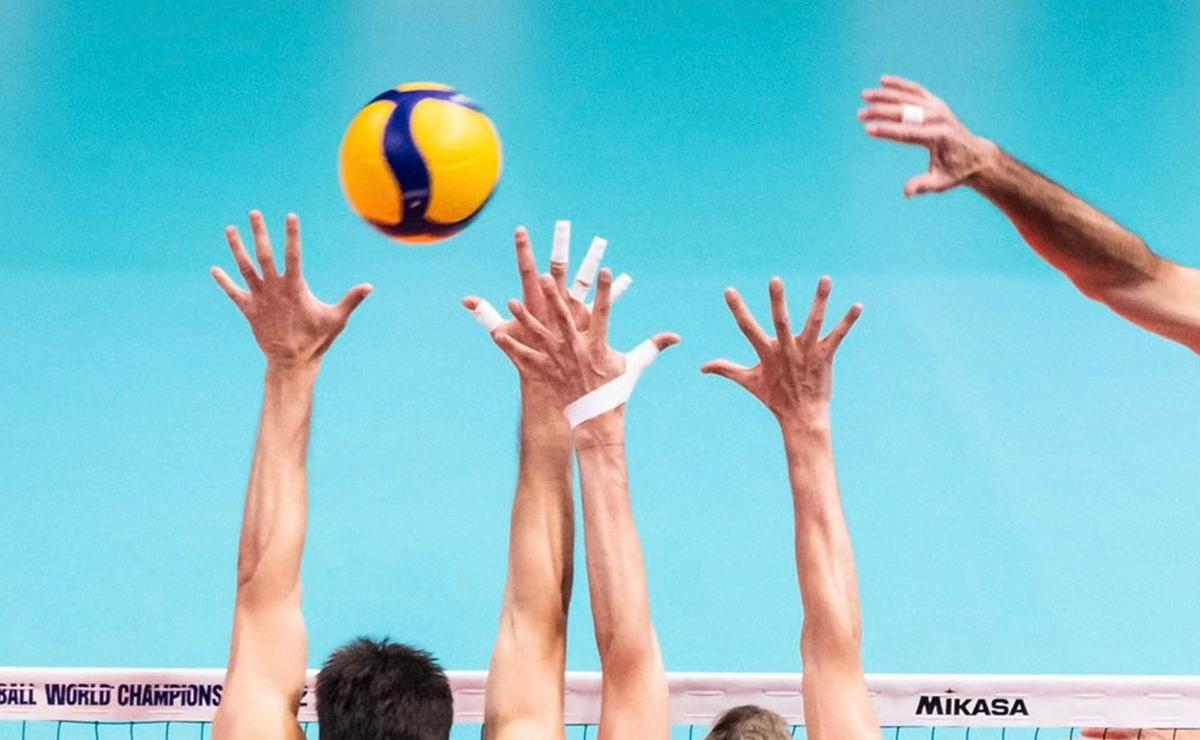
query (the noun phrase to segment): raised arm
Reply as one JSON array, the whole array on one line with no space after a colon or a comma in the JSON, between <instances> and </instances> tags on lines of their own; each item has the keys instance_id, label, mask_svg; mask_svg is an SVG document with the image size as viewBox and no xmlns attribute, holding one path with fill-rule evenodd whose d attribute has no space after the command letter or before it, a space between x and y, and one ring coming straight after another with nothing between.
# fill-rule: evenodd
<instances>
[{"instance_id":1,"label":"raised arm","mask_svg":"<svg viewBox=\"0 0 1200 740\"><path fill-rule=\"evenodd\" d=\"M978 191L1004 212L1028 244L1049 263L1066 275L1083 294L1104 304L1137 325L1200 352L1200 271L1175 264L1154 254L1140 238L1074 194L1016 160L989 141L971 133L944 102L913 81L884 76L880 88L863 91L867 106L858 113L870 136L926 147L930 155L929 171L910 178L904 190L906 196L945 191L963 183Z\"/></svg>"},{"instance_id":2,"label":"raised arm","mask_svg":"<svg viewBox=\"0 0 1200 740\"><path fill-rule=\"evenodd\" d=\"M776 338L767 337L734 288L726 290L726 299L737 323L759 356L759 364L749 368L723 359L707 363L701 370L733 380L758 398L776 417L783 435L793 499L796 562L804 613L801 641L805 718L809 737L818 740L878 739L880 731L863 677L860 606L852 546L840 502L833 457L829 410L832 387L832 362L836 350L862 311L857 303L825 339L820 338L831 285L829 278L821 279L805 330L793 336L781 280L775 277L769 286Z\"/></svg>"},{"instance_id":3,"label":"raised arm","mask_svg":"<svg viewBox=\"0 0 1200 740\"><path fill-rule=\"evenodd\" d=\"M600 739L611 740L667 738L669 733L668 692L662 659L652 623L643 557L630 503L625 454L623 403L640 373L659 351L678 342L677 335L660 334L626 356L612 350L606 342L613 276L606 269L600 273L594 312L587 328L578 327L552 278L542 277L543 298L548 307L549 321L544 324L520 303L509 306L529 335L526 343L507 336L497 337L501 346L518 365L546 375L555 389L559 404L575 422L571 437L577 452L581 478L588 574L596 640L603 672ZM594 392L602 388L623 391L603 402Z\"/></svg>"},{"instance_id":4,"label":"raised arm","mask_svg":"<svg viewBox=\"0 0 1200 740\"><path fill-rule=\"evenodd\" d=\"M499 628L490 663L485 703L485 729L490 740L521 740L564 737L563 705L567 618L573 580L574 518L571 480L570 432L555 395L543 376L519 365L521 404L519 471L511 518L508 569ZM541 316L544 309L534 254L527 231L522 227L515 232L516 257L525 303ZM502 321L497 317L487 325L494 339L503 336L524 337L521 325L514 320ZM481 298L467 297L463 305L478 316L489 314L490 308ZM568 267L565 253L551 263L551 274L564 277Z\"/></svg>"},{"instance_id":5,"label":"raised arm","mask_svg":"<svg viewBox=\"0 0 1200 740\"><path fill-rule=\"evenodd\" d=\"M295 737L297 730L295 715L304 684L307 650L306 633L301 610L300 568L307 518L306 460L314 387L323 353L345 326L350 314L372 289L364 284L350 290L338 305L324 305L311 294L302 276L299 220L288 215L285 274L277 273L266 227L259 212L250 215L260 273L255 268L235 227L228 227L225 235L249 290L240 289L221 268L212 268L214 278L248 320L267 361L263 407L246 498L238 553L237 590L226 690L214 723L215 739Z\"/></svg>"}]
</instances>

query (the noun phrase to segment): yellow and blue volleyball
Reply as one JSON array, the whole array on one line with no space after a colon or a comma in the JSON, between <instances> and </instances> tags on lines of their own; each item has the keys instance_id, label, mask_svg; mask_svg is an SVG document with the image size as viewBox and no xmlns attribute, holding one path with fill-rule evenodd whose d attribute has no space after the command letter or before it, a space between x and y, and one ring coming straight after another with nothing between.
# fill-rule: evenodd
<instances>
[{"instance_id":1,"label":"yellow and blue volleyball","mask_svg":"<svg viewBox=\"0 0 1200 740\"><path fill-rule=\"evenodd\" d=\"M367 104L350 122L340 148L340 177L343 190L355 214L400 243L427 244L446 239L464 228L477 216L494 192L502 170L501 143L493 122L473 101L445 85L430 83L411 83L384 92Z\"/></svg>"}]
</instances>

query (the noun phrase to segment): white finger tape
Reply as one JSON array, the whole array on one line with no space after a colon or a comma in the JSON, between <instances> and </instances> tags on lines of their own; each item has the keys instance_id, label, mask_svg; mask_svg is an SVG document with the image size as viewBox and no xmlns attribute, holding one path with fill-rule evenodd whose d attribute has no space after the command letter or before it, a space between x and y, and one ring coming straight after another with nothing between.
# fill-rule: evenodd
<instances>
[{"instance_id":1,"label":"white finger tape","mask_svg":"<svg viewBox=\"0 0 1200 740\"><path fill-rule=\"evenodd\" d=\"M476 308L471 311L477 321L490 333L503 324L505 320L493 306L487 300L480 300Z\"/></svg>"},{"instance_id":2,"label":"white finger tape","mask_svg":"<svg viewBox=\"0 0 1200 740\"><path fill-rule=\"evenodd\" d=\"M607 246L607 240L597 236L593 240L569 290L570 296L578 301L583 301L595 280L597 274Z\"/></svg>"},{"instance_id":3,"label":"white finger tape","mask_svg":"<svg viewBox=\"0 0 1200 740\"><path fill-rule=\"evenodd\" d=\"M614 302L623 295L632 283L632 279L627 273L623 273L614 280L611 290L611 302Z\"/></svg>"},{"instance_id":4,"label":"white finger tape","mask_svg":"<svg viewBox=\"0 0 1200 740\"><path fill-rule=\"evenodd\" d=\"M610 305L616 302L626 291L632 283L632 278L626 273L621 273L613 282L610 295ZM588 311L592 311L594 307L594 302L589 302L586 306Z\"/></svg>"},{"instance_id":5,"label":"white finger tape","mask_svg":"<svg viewBox=\"0 0 1200 740\"><path fill-rule=\"evenodd\" d=\"M551 257L551 262L565 264L569 262L569 251L571 227L571 222L567 220L560 220L555 223L553 242Z\"/></svg>"},{"instance_id":6,"label":"white finger tape","mask_svg":"<svg viewBox=\"0 0 1200 740\"><path fill-rule=\"evenodd\" d=\"M626 354L626 373L635 372L639 375L655 361L660 353L660 351L652 340L646 340Z\"/></svg>"},{"instance_id":7,"label":"white finger tape","mask_svg":"<svg viewBox=\"0 0 1200 740\"><path fill-rule=\"evenodd\" d=\"M564 412L572 429L587 421L616 408L627 402L640 376L654 361L660 352L651 339L647 340L625 355L626 367L622 375L588 393L566 406Z\"/></svg>"},{"instance_id":8,"label":"white finger tape","mask_svg":"<svg viewBox=\"0 0 1200 740\"><path fill-rule=\"evenodd\" d=\"M908 124L923 124L925 120L925 109L921 106L910 104L902 104L902 122Z\"/></svg>"}]
</instances>

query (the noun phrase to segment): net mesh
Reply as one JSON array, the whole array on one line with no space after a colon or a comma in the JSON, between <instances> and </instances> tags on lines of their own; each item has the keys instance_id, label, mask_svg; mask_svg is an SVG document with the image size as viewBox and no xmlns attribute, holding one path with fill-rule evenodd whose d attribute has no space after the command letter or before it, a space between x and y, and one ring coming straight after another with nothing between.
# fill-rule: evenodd
<instances>
[{"instance_id":1,"label":"net mesh","mask_svg":"<svg viewBox=\"0 0 1200 740\"><path fill-rule=\"evenodd\" d=\"M211 723L187 721L148 722L92 722L64 720L60 721L0 721L0 740L212 740ZM1051 728L1020 727L884 727L881 736L882 740L1062 740L1083 739L1082 728L1057 727ZM1200 730L1177 729L1120 731L1115 729L1098 736L1112 740L1200 740ZM706 725L673 726L671 740L703 740L709 731ZM597 726L587 725L567 725L566 736L568 740L596 740ZM479 725L457 725L451 735L451 740L478 740L483 734ZM316 723L301 723L305 738L318 740L319 732ZM800 740L808 737L804 727L796 725L791 727L791 736Z\"/></svg>"},{"instance_id":2,"label":"net mesh","mask_svg":"<svg viewBox=\"0 0 1200 740\"><path fill-rule=\"evenodd\" d=\"M1111 740L1200 740L1200 730L1182 729L1103 730L1085 735L1083 728L1200 728L1200 677L1089 676L876 675L866 677L883 730L882 740L989 740L1068 740L1099 737ZM0 668L0 740L206 740L212 737L211 719L220 701L225 673L218 669L149 670ZM670 740L704 740L714 719L732 707L751 703L771 709L792 722L791 737L805 739L800 674L669 674L673 726ZM565 706L567 740L597 740L602 682L598 673L568 673ZM484 672L450 672L457 722L450 740L481 739L486 681ZM299 717L305 738L319 738L312 688L316 672L310 672L308 689L301 703Z\"/></svg>"}]
</instances>

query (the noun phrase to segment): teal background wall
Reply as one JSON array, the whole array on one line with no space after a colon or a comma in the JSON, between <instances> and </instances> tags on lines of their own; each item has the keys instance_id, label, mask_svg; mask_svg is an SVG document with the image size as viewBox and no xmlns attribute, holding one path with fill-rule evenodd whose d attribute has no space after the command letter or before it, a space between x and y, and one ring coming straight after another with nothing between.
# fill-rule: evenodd
<instances>
[{"instance_id":1,"label":"teal background wall","mask_svg":"<svg viewBox=\"0 0 1200 740\"><path fill-rule=\"evenodd\" d=\"M783 452L769 416L737 388L697 372L707 358L751 356L723 306L721 289L736 284L763 313L767 278L783 275L799 312L819 274L835 276L834 311L861 299L867 311L839 358L834 417L840 477L861 571L868 671L1193 673L1200 662L1197 415L1200 366L1190 352L1143 333L1085 300L1025 248L1007 222L970 191L906 202L900 188L926 162L922 153L866 139L855 119L859 91L886 71L916 78L946 99L969 125L1103 207L1173 259L1192 261L1200 208L1195 132L1200 121L1200 7L1183 3L899 2L475 2L169 3L0 0L0 544L0 664L217 666L224 663L232 605L237 528L258 408L263 363L245 325L206 274L210 264L231 266L221 229L260 207L277 231L289 209L303 216L309 281L328 300L361 279L378 288L328 357L318 393L311 457L312 518L305 576L312 665L355 633L386 633L433 648L451 668L485 667L498 615L515 460L516 375L457 303L468 292L500 301L517 292L509 234L527 223L545 260L554 219L573 219L577 254L594 232L610 238L609 263L636 279L615 315L615 344L629 348L654 330L676 330L685 340L644 377L629 411L633 491L665 656L672 670L798 670L799 613ZM445 80L478 100L493 117L505 142L506 172L495 200L468 232L434 249L391 245L353 217L338 190L335 153L344 124L375 93L405 80ZM597 667L581 567L571 628L570 668Z\"/></svg>"}]
</instances>

